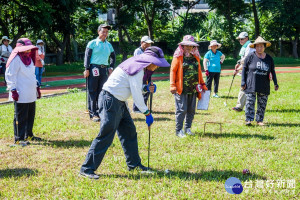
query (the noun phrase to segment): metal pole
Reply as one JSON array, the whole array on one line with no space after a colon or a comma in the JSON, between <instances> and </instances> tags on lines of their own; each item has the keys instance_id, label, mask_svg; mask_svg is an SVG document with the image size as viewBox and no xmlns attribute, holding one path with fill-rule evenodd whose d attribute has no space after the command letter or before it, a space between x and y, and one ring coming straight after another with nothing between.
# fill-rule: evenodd
<instances>
[{"instance_id":1,"label":"metal pole","mask_svg":"<svg viewBox=\"0 0 300 200\"><path fill-rule=\"evenodd\" d=\"M18 119L18 112L16 111L18 111L17 107L17 103L18 102L14 101L15 112L16 126L16 130L18 139L19 139L19 135L18 124L19 124Z\"/></svg>"},{"instance_id":2,"label":"metal pole","mask_svg":"<svg viewBox=\"0 0 300 200\"><path fill-rule=\"evenodd\" d=\"M225 104L226 107L227 105L227 101L231 90L232 86L235 76L235 75L234 73L232 80L229 90L229 91L224 104Z\"/></svg>"},{"instance_id":3,"label":"metal pole","mask_svg":"<svg viewBox=\"0 0 300 200\"><path fill-rule=\"evenodd\" d=\"M152 127L148 126L148 167L149 169L150 157L150 140L151 132L151 128ZM153 94L154 93L150 92L150 113L152 113L152 104Z\"/></svg>"}]
</instances>

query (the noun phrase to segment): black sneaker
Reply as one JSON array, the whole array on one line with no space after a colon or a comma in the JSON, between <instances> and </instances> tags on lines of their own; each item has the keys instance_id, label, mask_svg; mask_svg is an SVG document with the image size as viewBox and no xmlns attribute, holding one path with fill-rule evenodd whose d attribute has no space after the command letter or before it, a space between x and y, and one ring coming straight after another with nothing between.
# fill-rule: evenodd
<instances>
[{"instance_id":1,"label":"black sneaker","mask_svg":"<svg viewBox=\"0 0 300 200\"><path fill-rule=\"evenodd\" d=\"M30 136L25 139L27 141L39 141L43 140L39 137L34 136Z\"/></svg>"},{"instance_id":2,"label":"black sneaker","mask_svg":"<svg viewBox=\"0 0 300 200\"><path fill-rule=\"evenodd\" d=\"M94 173L85 173L80 171L79 174L81 176L86 177L92 179L99 179L100 177L100 176Z\"/></svg>"},{"instance_id":3,"label":"black sneaker","mask_svg":"<svg viewBox=\"0 0 300 200\"><path fill-rule=\"evenodd\" d=\"M152 170L149 166L149 168L145 166L140 163L140 164L135 167L128 167L128 171L132 171L136 169L136 170L143 171L148 171Z\"/></svg>"},{"instance_id":4,"label":"black sneaker","mask_svg":"<svg viewBox=\"0 0 300 200\"><path fill-rule=\"evenodd\" d=\"M243 109L237 107L233 107L232 110L239 112L241 112Z\"/></svg>"}]
</instances>

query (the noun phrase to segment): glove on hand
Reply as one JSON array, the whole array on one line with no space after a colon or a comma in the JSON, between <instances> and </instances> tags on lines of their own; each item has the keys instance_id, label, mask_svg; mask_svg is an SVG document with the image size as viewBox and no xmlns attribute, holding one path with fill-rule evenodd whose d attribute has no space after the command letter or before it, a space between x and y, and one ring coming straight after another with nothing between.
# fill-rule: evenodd
<instances>
[{"instance_id":1,"label":"glove on hand","mask_svg":"<svg viewBox=\"0 0 300 200\"><path fill-rule=\"evenodd\" d=\"M209 74L209 71L207 70L206 69L205 74L208 78Z\"/></svg>"},{"instance_id":2,"label":"glove on hand","mask_svg":"<svg viewBox=\"0 0 300 200\"><path fill-rule=\"evenodd\" d=\"M37 89L37 98L40 99L41 98L41 94L40 87L35 88Z\"/></svg>"},{"instance_id":3,"label":"glove on hand","mask_svg":"<svg viewBox=\"0 0 300 200\"><path fill-rule=\"evenodd\" d=\"M14 101L18 101L19 95L17 91L15 90L10 91L12 92L12 97Z\"/></svg>"},{"instance_id":4,"label":"glove on hand","mask_svg":"<svg viewBox=\"0 0 300 200\"><path fill-rule=\"evenodd\" d=\"M151 113L148 115L146 115L146 122L148 126L149 127L150 127L154 120L152 114Z\"/></svg>"},{"instance_id":5,"label":"glove on hand","mask_svg":"<svg viewBox=\"0 0 300 200\"><path fill-rule=\"evenodd\" d=\"M147 88L146 88L149 93L150 91L150 86L153 86L154 86L154 90L153 93L155 93L157 88L156 84L152 84L152 85L151 84L150 82L147 86Z\"/></svg>"}]
</instances>

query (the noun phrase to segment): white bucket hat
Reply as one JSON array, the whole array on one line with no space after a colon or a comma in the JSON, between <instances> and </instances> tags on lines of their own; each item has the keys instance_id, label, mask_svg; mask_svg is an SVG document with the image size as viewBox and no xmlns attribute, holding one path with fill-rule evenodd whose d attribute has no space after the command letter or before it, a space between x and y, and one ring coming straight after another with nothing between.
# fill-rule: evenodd
<instances>
[{"instance_id":1,"label":"white bucket hat","mask_svg":"<svg viewBox=\"0 0 300 200\"><path fill-rule=\"evenodd\" d=\"M3 36L0 42L1 45L3 41L4 40L8 40L9 42L9 44L13 41L6 36Z\"/></svg>"},{"instance_id":2,"label":"white bucket hat","mask_svg":"<svg viewBox=\"0 0 300 200\"><path fill-rule=\"evenodd\" d=\"M211 40L213 41L210 41L210 46L209 44L208 49L211 49L211 46L217 45L218 46L217 49L221 47L222 45L215 40Z\"/></svg>"},{"instance_id":3,"label":"white bucket hat","mask_svg":"<svg viewBox=\"0 0 300 200\"><path fill-rule=\"evenodd\" d=\"M39 39L38 39L36 43L38 45L40 43L44 43L43 40Z\"/></svg>"}]
</instances>

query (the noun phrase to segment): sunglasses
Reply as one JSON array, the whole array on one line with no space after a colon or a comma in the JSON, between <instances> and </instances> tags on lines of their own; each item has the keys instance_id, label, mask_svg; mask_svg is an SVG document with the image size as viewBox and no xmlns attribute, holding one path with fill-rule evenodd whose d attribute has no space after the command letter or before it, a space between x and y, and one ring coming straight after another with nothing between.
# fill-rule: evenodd
<instances>
[{"instance_id":1,"label":"sunglasses","mask_svg":"<svg viewBox=\"0 0 300 200\"><path fill-rule=\"evenodd\" d=\"M245 39L244 37L243 39L239 39L239 41L241 41Z\"/></svg>"}]
</instances>

